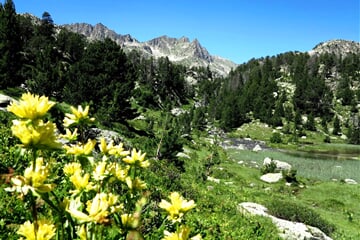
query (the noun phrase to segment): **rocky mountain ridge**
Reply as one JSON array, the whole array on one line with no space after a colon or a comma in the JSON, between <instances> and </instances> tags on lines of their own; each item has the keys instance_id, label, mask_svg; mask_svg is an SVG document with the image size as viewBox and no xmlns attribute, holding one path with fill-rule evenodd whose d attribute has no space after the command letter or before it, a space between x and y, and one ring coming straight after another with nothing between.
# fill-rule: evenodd
<instances>
[{"instance_id":1,"label":"rocky mountain ridge","mask_svg":"<svg viewBox=\"0 0 360 240\"><path fill-rule=\"evenodd\" d=\"M307 52L311 55L315 54L318 55L326 53L330 53L334 54L338 56L345 55L353 53L354 54L360 54L360 44L359 42L344 40L338 39L334 39L336 40L331 40L317 44L312 50L311 50Z\"/></svg>"},{"instance_id":2,"label":"rocky mountain ridge","mask_svg":"<svg viewBox=\"0 0 360 240\"><path fill-rule=\"evenodd\" d=\"M91 25L86 23L76 23L74 24L67 24L60 26L69 30L70 31L85 35L90 40L102 40L106 38L110 38L122 47L126 51L137 50L145 56L158 58L161 57L168 57L170 61L183 64L190 67L199 67L197 66L205 67L209 66L211 70L217 73L221 76L225 76L238 65L233 62L220 57L211 55L200 43L197 39L190 41L188 37L175 38L164 36L158 37L148 41L140 42L128 34L124 35L119 34L109 29L101 23L95 25Z\"/></svg>"}]
</instances>

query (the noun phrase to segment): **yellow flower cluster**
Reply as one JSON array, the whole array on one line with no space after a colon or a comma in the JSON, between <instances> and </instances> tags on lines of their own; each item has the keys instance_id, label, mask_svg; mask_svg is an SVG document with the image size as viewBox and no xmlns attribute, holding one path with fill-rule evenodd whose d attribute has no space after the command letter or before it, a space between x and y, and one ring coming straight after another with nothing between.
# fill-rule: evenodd
<instances>
[{"instance_id":1,"label":"yellow flower cluster","mask_svg":"<svg viewBox=\"0 0 360 240\"><path fill-rule=\"evenodd\" d=\"M45 123L41 120L31 121L17 120L13 120L13 125L11 128L13 135L19 138L25 147L32 148L60 148L61 146L56 140L55 132L56 128L55 124L49 122Z\"/></svg>"},{"instance_id":2,"label":"yellow flower cluster","mask_svg":"<svg viewBox=\"0 0 360 240\"><path fill-rule=\"evenodd\" d=\"M107 143L105 139L101 138L98 145L99 152L94 151L97 141L90 139L86 141L84 131L88 125L96 120L88 116L90 106L75 108L71 106L71 113L66 113L63 123L66 128L66 134L59 137L69 140L69 144L62 146L57 141L57 129L55 124L44 120L45 114L56 104L45 97L27 93L22 95L20 102L14 102L8 107L8 111L14 113L19 119L13 121L12 131L13 135L19 138L23 147L30 149L33 154L33 163L25 171L23 176L17 176L12 178L13 187L5 190L20 192L23 196L30 192L37 197L41 198L58 212L65 211L70 214L60 213L77 221L66 221L66 224L57 222L55 226L61 225L63 229L68 228L67 224L77 224L69 227L75 231L80 239L103 239L95 235L102 232L96 227L104 227L118 223L122 232L142 236L138 231L141 220L141 214L146 202L143 190L147 187L146 182L139 178L139 173L145 168L149 167L150 163L146 158L146 154L136 150L135 148L130 151L124 149L123 143L115 146L113 142ZM76 161L65 164L63 172L66 176L64 180L72 183L73 187L62 200L55 198L60 206L54 206L51 202L53 196L45 193L52 191L55 186L48 179L50 175L49 164L44 164L44 158L38 157L39 149L50 149L61 148L69 155L74 155ZM36 199L32 197L32 211L34 222L27 221L18 228L18 234L29 240L51 240L55 235L56 229L54 224L44 220L37 220ZM166 210L169 220L174 224L181 224L184 214L196 206L193 200L187 201L178 192L174 192L169 195L170 202L163 200L159 203L159 207ZM173 233L164 230L164 240L201 240L200 234L190 238L190 229L183 224ZM79 134L83 142L76 142ZM79 126L71 131L68 127ZM110 193L115 191L121 195Z\"/></svg>"},{"instance_id":3,"label":"yellow flower cluster","mask_svg":"<svg viewBox=\"0 0 360 240\"><path fill-rule=\"evenodd\" d=\"M118 196L111 193L107 194L102 192L97 194L92 200L87 201L86 206L86 213L80 210L83 205L79 197L75 199L70 200L67 210L72 216L80 222L84 223L85 222L93 222L101 224L107 223L109 221L108 216L112 213L120 210L123 208L122 204L117 204L118 200Z\"/></svg>"},{"instance_id":4,"label":"yellow flower cluster","mask_svg":"<svg viewBox=\"0 0 360 240\"><path fill-rule=\"evenodd\" d=\"M137 149L133 149L131 153L131 156L128 156L124 158L123 159L124 162L130 165L137 165L143 168L147 168L150 164L149 161L145 160L144 161L146 153L142 154L141 153L141 149L138 153L136 150Z\"/></svg>"},{"instance_id":5,"label":"yellow flower cluster","mask_svg":"<svg viewBox=\"0 0 360 240\"><path fill-rule=\"evenodd\" d=\"M82 192L83 191L89 191L93 189L94 189L94 184L89 181L90 179L90 175L91 174L87 173L84 174L80 163L72 162L73 163L69 163L64 166L64 172L68 177L69 175L69 179L73 185L74 185L75 189L70 191L73 195L77 195L77 194Z\"/></svg>"},{"instance_id":6,"label":"yellow flower cluster","mask_svg":"<svg viewBox=\"0 0 360 240\"><path fill-rule=\"evenodd\" d=\"M197 234L197 235L190 238L189 239L190 233L190 228L189 228L185 226L181 226L177 232L171 233L165 230L164 232L165 238L164 236L163 240L201 240L202 238L200 234Z\"/></svg>"},{"instance_id":7,"label":"yellow flower cluster","mask_svg":"<svg viewBox=\"0 0 360 240\"><path fill-rule=\"evenodd\" d=\"M20 235L24 236L28 240L48 240L52 239L55 235L56 228L53 224L46 220L38 220L35 224L28 221L21 225L17 233Z\"/></svg>"},{"instance_id":8,"label":"yellow flower cluster","mask_svg":"<svg viewBox=\"0 0 360 240\"><path fill-rule=\"evenodd\" d=\"M43 158L37 158L35 166L31 165L31 166L25 169L24 176L17 176L12 178L11 180L13 184L13 188L8 188L5 190L13 192L15 191L25 195L26 195L30 189L34 194L40 193L49 192L54 188L54 184L46 184L47 179L49 175L49 166L44 164Z\"/></svg>"},{"instance_id":9,"label":"yellow flower cluster","mask_svg":"<svg viewBox=\"0 0 360 240\"><path fill-rule=\"evenodd\" d=\"M56 128L55 124L49 122L45 122L40 118L43 118L51 107L55 105L55 103L48 100L48 98L43 96L41 97L28 93L24 93L19 102L13 102L7 107L8 111L13 113L22 120L13 120L13 125L11 128L13 135L19 138L25 147L30 148L58 148L61 146L56 140Z\"/></svg>"},{"instance_id":10,"label":"yellow flower cluster","mask_svg":"<svg viewBox=\"0 0 360 240\"><path fill-rule=\"evenodd\" d=\"M35 120L44 117L45 115L51 107L55 105L55 102L49 101L47 97L43 96L40 97L36 95L34 95L30 93L27 93L23 94L20 101L18 102L12 102L7 108L8 111L13 113L18 117L22 119L28 119Z\"/></svg>"},{"instance_id":11,"label":"yellow flower cluster","mask_svg":"<svg viewBox=\"0 0 360 240\"><path fill-rule=\"evenodd\" d=\"M106 155L112 155L117 157L121 157L126 156L129 154L129 151L125 151L123 147L123 144L121 143L118 145L113 146L113 142L109 142L111 143L107 144L105 138L101 138L100 141L99 148L102 153Z\"/></svg>"},{"instance_id":12,"label":"yellow flower cluster","mask_svg":"<svg viewBox=\"0 0 360 240\"><path fill-rule=\"evenodd\" d=\"M89 110L89 106L86 106L84 110L80 104L77 109L71 106L71 110L72 114L69 113L65 114L65 118L63 121L65 127L68 127L80 124L87 124L95 121L95 118L91 118L88 116Z\"/></svg>"},{"instance_id":13,"label":"yellow flower cluster","mask_svg":"<svg viewBox=\"0 0 360 240\"><path fill-rule=\"evenodd\" d=\"M193 200L188 201L183 198L178 192L172 192L170 195L170 202L167 201L163 199L162 200L159 204L159 207L165 209L168 213L169 214L168 219L174 222L181 222L183 214L195 207L196 205Z\"/></svg>"},{"instance_id":14,"label":"yellow flower cluster","mask_svg":"<svg viewBox=\"0 0 360 240\"><path fill-rule=\"evenodd\" d=\"M79 143L75 145L67 146L69 145L64 145L64 149L65 149L67 154L76 155L90 155L92 152L96 144L96 140L91 140L89 139L86 144Z\"/></svg>"}]
</instances>

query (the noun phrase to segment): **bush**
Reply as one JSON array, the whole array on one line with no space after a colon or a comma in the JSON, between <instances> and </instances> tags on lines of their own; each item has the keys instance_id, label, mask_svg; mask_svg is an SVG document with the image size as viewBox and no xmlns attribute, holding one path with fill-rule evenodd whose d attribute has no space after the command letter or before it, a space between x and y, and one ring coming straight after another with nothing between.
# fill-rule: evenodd
<instances>
[{"instance_id":1,"label":"bush","mask_svg":"<svg viewBox=\"0 0 360 240\"><path fill-rule=\"evenodd\" d=\"M321 230L326 234L329 235L335 231L335 225L331 224L325 220L317 213L313 210L305 206L292 202L281 200L275 200L267 205L269 213L276 217L287 220L297 222L301 222L308 225L319 228Z\"/></svg>"},{"instance_id":2,"label":"bush","mask_svg":"<svg viewBox=\"0 0 360 240\"><path fill-rule=\"evenodd\" d=\"M274 132L271 137L270 140L271 143L282 143L282 141L281 134L277 132Z\"/></svg>"},{"instance_id":3,"label":"bush","mask_svg":"<svg viewBox=\"0 0 360 240\"><path fill-rule=\"evenodd\" d=\"M277 167L276 163L272 160L271 160L270 164L267 164L263 165L261 169L260 170L262 174L273 173L275 173L277 168Z\"/></svg>"}]
</instances>

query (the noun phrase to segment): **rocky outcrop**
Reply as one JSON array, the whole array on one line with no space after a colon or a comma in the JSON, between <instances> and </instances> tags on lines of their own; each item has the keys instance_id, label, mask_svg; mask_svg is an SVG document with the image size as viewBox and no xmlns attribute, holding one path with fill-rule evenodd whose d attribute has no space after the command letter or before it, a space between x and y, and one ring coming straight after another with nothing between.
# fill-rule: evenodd
<instances>
[{"instance_id":1,"label":"rocky outcrop","mask_svg":"<svg viewBox=\"0 0 360 240\"><path fill-rule=\"evenodd\" d=\"M299 222L293 222L282 219L277 218L267 213L267 208L259 204L254 203L250 202L243 202L238 205L238 209L242 214L258 215L267 217L271 218L272 222L276 225L279 230L280 237L286 240L333 240L329 237L319 229Z\"/></svg>"},{"instance_id":2,"label":"rocky outcrop","mask_svg":"<svg viewBox=\"0 0 360 240\"><path fill-rule=\"evenodd\" d=\"M331 40L329 41L323 42L318 44L310 51L309 52L310 55L316 54L321 55L319 54L329 53L334 54L338 56L345 55L352 53L356 54L360 54L360 44L359 42L343 40Z\"/></svg>"}]
</instances>

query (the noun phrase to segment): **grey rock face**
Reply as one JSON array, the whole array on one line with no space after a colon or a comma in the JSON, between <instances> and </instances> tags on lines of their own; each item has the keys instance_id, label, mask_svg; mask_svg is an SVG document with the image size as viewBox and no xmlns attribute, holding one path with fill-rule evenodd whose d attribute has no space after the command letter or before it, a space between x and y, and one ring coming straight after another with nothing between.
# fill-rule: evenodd
<instances>
[{"instance_id":1,"label":"grey rock face","mask_svg":"<svg viewBox=\"0 0 360 240\"><path fill-rule=\"evenodd\" d=\"M139 42L129 34L125 35L118 34L100 23L96 24L95 26L84 23L76 23L74 24L66 24L61 26L71 31L82 34L90 40L102 40L106 38L110 38L122 47L126 51L136 50L143 54L146 57L153 57L157 58L162 57L168 57L170 61L183 64L190 67L194 66L199 67L205 67L209 66L211 70L220 76L225 76L238 65L233 62L220 57L211 55L200 43L196 38L190 42L189 38L185 37L178 38L172 38L167 36L163 36L144 42Z\"/></svg>"}]
</instances>

